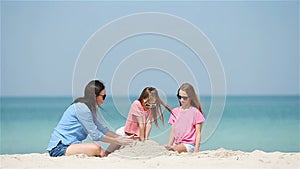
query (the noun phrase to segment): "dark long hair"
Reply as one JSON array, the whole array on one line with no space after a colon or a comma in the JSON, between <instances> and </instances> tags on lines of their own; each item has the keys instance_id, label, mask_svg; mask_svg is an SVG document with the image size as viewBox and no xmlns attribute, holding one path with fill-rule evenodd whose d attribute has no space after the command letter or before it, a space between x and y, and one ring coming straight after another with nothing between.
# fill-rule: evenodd
<instances>
[{"instance_id":1,"label":"dark long hair","mask_svg":"<svg viewBox=\"0 0 300 169\"><path fill-rule=\"evenodd\" d=\"M139 100L142 105L144 104L144 99L155 99L156 106L152 108L151 107L151 111L156 127L160 128L159 127L158 122L158 117L161 120L163 125L164 125L164 114L163 116L161 105L167 109L171 114L173 114L171 108L161 100L156 89L153 87L148 87L144 88L138 100Z\"/></svg>"},{"instance_id":2,"label":"dark long hair","mask_svg":"<svg viewBox=\"0 0 300 169\"><path fill-rule=\"evenodd\" d=\"M76 99L75 99L73 103L77 103L80 102L86 104L89 109L90 109L94 116L96 116L97 112L96 97L99 96L101 91L105 89L105 87L103 83L98 80L92 80L86 85L84 93L84 97L80 97Z\"/></svg>"},{"instance_id":3,"label":"dark long hair","mask_svg":"<svg viewBox=\"0 0 300 169\"><path fill-rule=\"evenodd\" d=\"M203 114L203 113L200 102L192 85L188 83L184 83L184 85L183 83L179 89L178 88L177 95L179 95L179 91L181 90L186 92L188 96L191 100L191 105L196 108ZM180 100L179 102L180 106L181 106Z\"/></svg>"}]
</instances>

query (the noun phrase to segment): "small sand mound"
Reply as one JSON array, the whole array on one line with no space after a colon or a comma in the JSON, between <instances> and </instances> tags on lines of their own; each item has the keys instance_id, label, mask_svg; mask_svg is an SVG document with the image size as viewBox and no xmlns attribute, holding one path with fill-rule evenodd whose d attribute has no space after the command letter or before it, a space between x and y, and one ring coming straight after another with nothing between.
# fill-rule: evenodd
<instances>
[{"instance_id":1,"label":"small sand mound","mask_svg":"<svg viewBox=\"0 0 300 169\"><path fill-rule=\"evenodd\" d=\"M132 158L136 159L145 158L149 158L158 156L166 154L168 152L164 146L162 145L160 145L156 142L152 140L147 140L143 142L139 141L134 141L133 144L126 146L118 150L111 154L113 157L114 155L117 156L127 158Z\"/></svg>"}]
</instances>

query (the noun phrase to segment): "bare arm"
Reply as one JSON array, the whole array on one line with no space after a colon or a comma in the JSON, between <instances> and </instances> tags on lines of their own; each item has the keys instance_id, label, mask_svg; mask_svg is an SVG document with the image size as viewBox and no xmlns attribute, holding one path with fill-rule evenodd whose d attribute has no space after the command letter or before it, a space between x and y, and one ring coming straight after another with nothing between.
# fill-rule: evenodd
<instances>
[{"instance_id":1,"label":"bare arm","mask_svg":"<svg viewBox=\"0 0 300 169\"><path fill-rule=\"evenodd\" d=\"M128 145L132 143L133 141L131 136L131 138L129 137L118 136L117 134L117 137L112 136L114 137L108 136L109 135L113 135L116 133L110 132L112 133L107 133L108 135L103 139L101 140L104 142L110 143L110 144L107 148L105 152L106 156L107 155L113 152L121 147L121 145Z\"/></svg>"},{"instance_id":2,"label":"bare arm","mask_svg":"<svg viewBox=\"0 0 300 169\"><path fill-rule=\"evenodd\" d=\"M169 140L167 144L167 145L172 146L174 142L174 129L173 125L172 125L170 133Z\"/></svg>"},{"instance_id":3,"label":"bare arm","mask_svg":"<svg viewBox=\"0 0 300 169\"><path fill-rule=\"evenodd\" d=\"M195 153L199 152L200 148L201 136L202 123L198 124L196 124L196 141L195 145L194 152Z\"/></svg>"},{"instance_id":4,"label":"bare arm","mask_svg":"<svg viewBox=\"0 0 300 169\"><path fill-rule=\"evenodd\" d=\"M104 135L111 137L115 137L113 138L120 136L114 132L110 131L106 131L108 132Z\"/></svg>"},{"instance_id":5,"label":"bare arm","mask_svg":"<svg viewBox=\"0 0 300 169\"><path fill-rule=\"evenodd\" d=\"M133 141L131 138L127 137L120 136L114 137L112 137L107 135L100 141L104 142L118 145L128 145L132 143Z\"/></svg>"},{"instance_id":6,"label":"bare arm","mask_svg":"<svg viewBox=\"0 0 300 169\"><path fill-rule=\"evenodd\" d=\"M149 137L152 127L152 122L153 121L149 120L146 125L146 129L145 138L146 140L150 138Z\"/></svg>"},{"instance_id":7,"label":"bare arm","mask_svg":"<svg viewBox=\"0 0 300 169\"><path fill-rule=\"evenodd\" d=\"M139 126L139 130L140 140L143 141L144 141L145 137L145 127L143 122L142 117L137 116L136 118Z\"/></svg>"},{"instance_id":8,"label":"bare arm","mask_svg":"<svg viewBox=\"0 0 300 169\"><path fill-rule=\"evenodd\" d=\"M106 137L101 141L106 142L111 144L107 147L107 148L105 152L106 156L107 155L113 152L121 147L121 145L127 145L131 143L132 143L133 136L131 137L124 137L117 134L111 131L109 131L106 133ZM131 140L128 140L129 139Z\"/></svg>"},{"instance_id":9,"label":"bare arm","mask_svg":"<svg viewBox=\"0 0 300 169\"><path fill-rule=\"evenodd\" d=\"M128 137L124 137L117 134L111 131L107 131L104 138L101 141L108 143L119 145L128 145L133 142L132 138Z\"/></svg>"}]
</instances>

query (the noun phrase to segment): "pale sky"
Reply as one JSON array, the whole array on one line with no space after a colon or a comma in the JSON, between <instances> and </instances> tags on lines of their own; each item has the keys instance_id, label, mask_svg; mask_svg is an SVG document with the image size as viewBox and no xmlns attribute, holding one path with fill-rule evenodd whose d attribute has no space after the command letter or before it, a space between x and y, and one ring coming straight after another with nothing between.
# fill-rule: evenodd
<instances>
[{"instance_id":1,"label":"pale sky","mask_svg":"<svg viewBox=\"0 0 300 169\"><path fill-rule=\"evenodd\" d=\"M57 2L53 1L41 2L33 2L21 1L17 2L1 1L1 96L72 96L73 79L80 52L88 41L107 26L127 16L146 13L160 13L179 18L191 24L209 40L217 53L225 77L227 95L299 95L299 1L239 2L235 1L215 2L182 2L178 1L170 2L110 2L106 1L74 2ZM198 56L189 49L185 43L157 34L141 34L132 36L114 45L105 56L101 56L104 60L88 60L98 65L94 75L84 71L79 72L85 77L92 77L102 80L106 84L108 94L139 94L142 88L146 86L155 86L166 94L174 95L181 82L190 81L194 78L194 84L199 92L204 95L211 95L213 84L210 67L200 59L207 56ZM108 41L121 32L148 24L153 22L142 18L141 22L135 22L129 25L124 24L108 34L100 40ZM192 43L197 42L197 36L186 30L181 25L175 26L171 22L153 26L159 28L163 25L170 25L169 32L179 32L185 37L189 37ZM104 42L98 46L105 48ZM168 69L161 69L164 65ZM199 43L200 47L204 45Z\"/></svg>"}]
</instances>

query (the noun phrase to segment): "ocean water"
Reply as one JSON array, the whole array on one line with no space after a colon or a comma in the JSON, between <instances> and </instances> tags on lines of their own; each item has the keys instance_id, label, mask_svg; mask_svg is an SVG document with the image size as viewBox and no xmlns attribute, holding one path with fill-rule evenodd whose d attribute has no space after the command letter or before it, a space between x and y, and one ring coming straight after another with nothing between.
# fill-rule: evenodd
<instances>
[{"instance_id":1,"label":"ocean water","mask_svg":"<svg viewBox=\"0 0 300 169\"><path fill-rule=\"evenodd\" d=\"M215 131L206 141L201 143L201 150L210 150L217 149L222 147L227 149L247 151L249 152L257 149L269 152L277 151L288 152L300 152L300 109L299 104L300 96L227 96L224 111L220 122ZM51 133L57 124L65 109L71 104L73 99L70 97L1 97L1 125L0 154L31 153L45 153ZM131 96L129 99L125 97L114 98L108 97L105 102L99 110L98 118L113 131L125 124L126 116L130 106L128 103L132 101L138 97ZM159 130L153 125L151 135L151 139L155 140L161 144L165 144L168 140L170 127L167 121L169 117L169 113L164 110L165 125L160 124ZM211 98L209 97L200 97L206 117L208 116ZM174 97L166 97L167 103L173 108L178 106L178 100ZM105 143L99 142L104 147L108 146ZM91 141L89 138L85 141Z\"/></svg>"}]
</instances>

